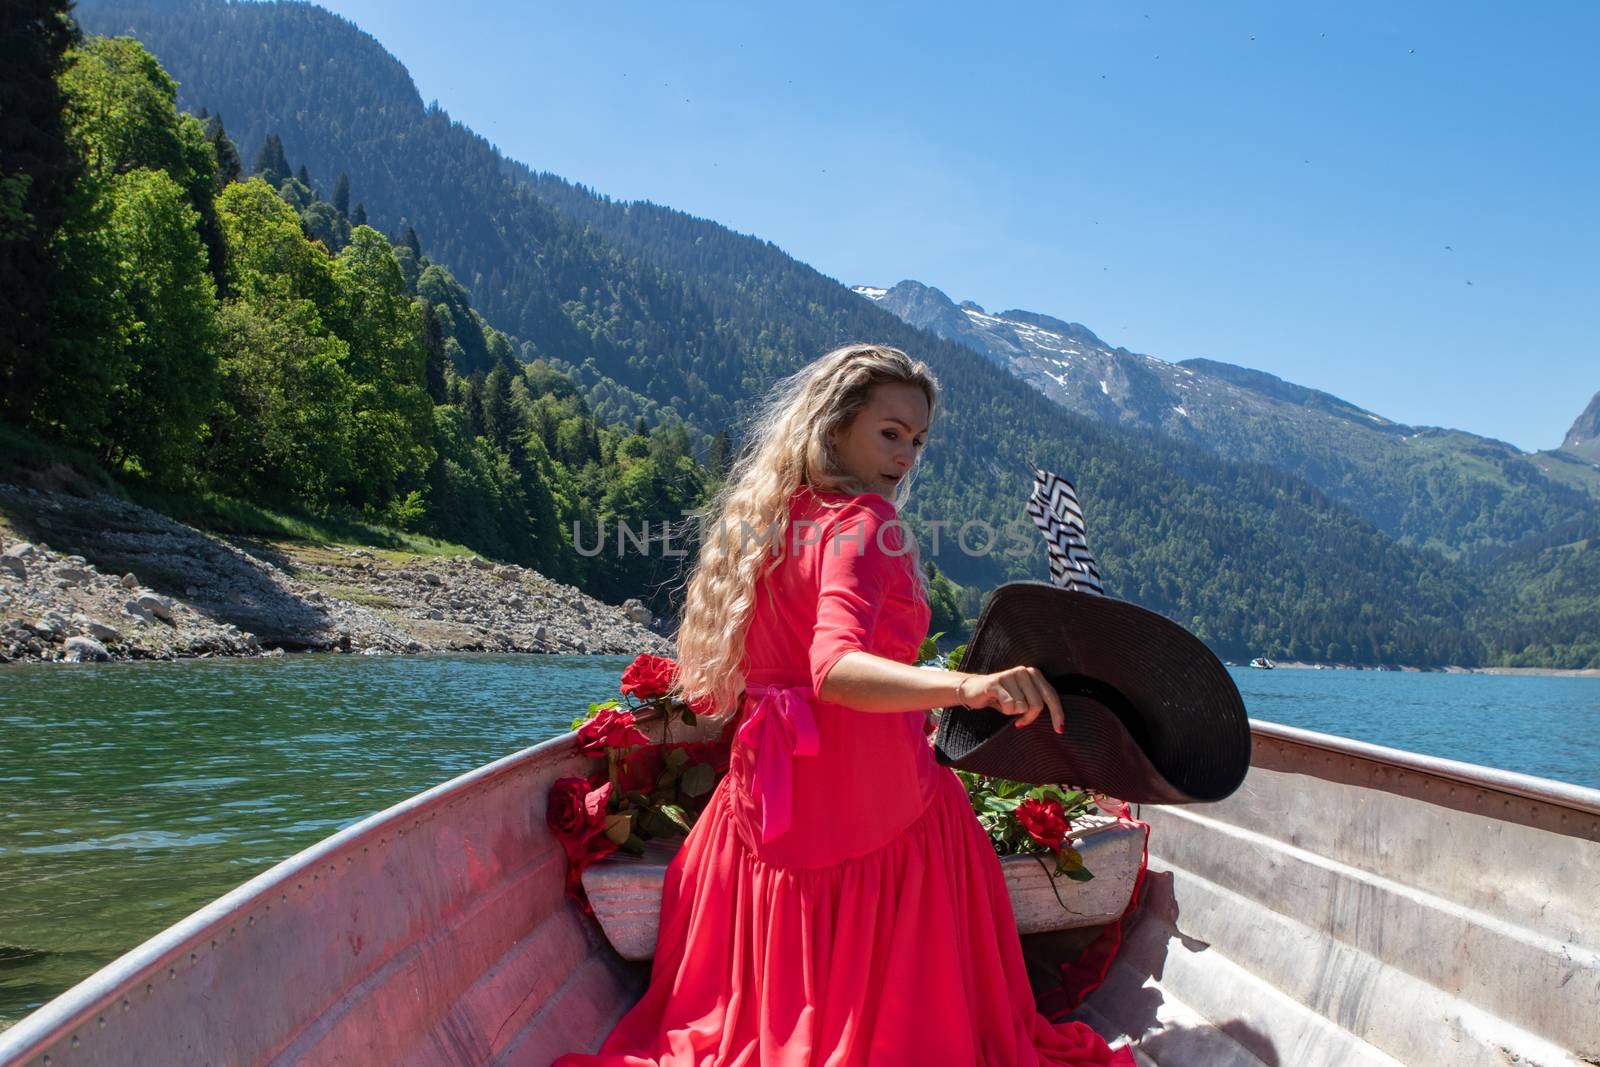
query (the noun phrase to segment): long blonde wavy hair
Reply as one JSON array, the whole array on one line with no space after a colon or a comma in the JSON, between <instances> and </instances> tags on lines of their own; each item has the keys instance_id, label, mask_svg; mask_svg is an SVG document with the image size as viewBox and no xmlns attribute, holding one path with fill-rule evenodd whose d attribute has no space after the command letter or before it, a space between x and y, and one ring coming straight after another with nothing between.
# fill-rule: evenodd
<instances>
[{"instance_id":1,"label":"long blonde wavy hair","mask_svg":"<svg viewBox=\"0 0 1600 1067\"><path fill-rule=\"evenodd\" d=\"M699 551L686 585L685 603L676 640L679 669L672 696L689 702L712 698L714 710L703 718L718 730L735 713L745 681L741 666L760 579L780 562L788 540L789 504L793 492L802 485L854 495L872 491L839 464L833 436L847 430L880 384L901 383L920 387L928 400L931 429L939 387L928 365L886 345L852 344L834 349L779 383L749 426L746 440L722 485L701 515ZM894 504L903 507L920 464L920 458L895 487ZM925 584L916 539L906 532L905 541L915 573Z\"/></svg>"}]
</instances>

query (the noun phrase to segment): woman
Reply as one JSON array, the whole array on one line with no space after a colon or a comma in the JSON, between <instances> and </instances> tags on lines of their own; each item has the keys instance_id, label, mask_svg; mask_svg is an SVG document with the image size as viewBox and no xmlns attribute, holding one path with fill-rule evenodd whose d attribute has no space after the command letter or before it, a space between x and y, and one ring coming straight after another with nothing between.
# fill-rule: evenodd
<instances>
[{"instance_id":1,"label":"woman","mask_svg":"<svg viewBox=\"0 0 1600 1067\"><path fill-rule=\"evenodd\" d=\"M800 1067L1134 1064L1081 1023L1053 1025L1036 1012L1001 866L957 776L933 759L926 709L955 704L995 707L1025 726L1047 710L1060 731L1060 699L1035 668L1020 667L985 676L913 666L931 616L915 544L897 520L932 424L938 388L927 366L890 347L853 344L833 351L781 384L707 513L678 636L678 697L730 710L707 724L715 728L740 715L728 771L667 871L650 986L593 1055L565 1055L556 1067Z\"/></svg>"}]
</instances>

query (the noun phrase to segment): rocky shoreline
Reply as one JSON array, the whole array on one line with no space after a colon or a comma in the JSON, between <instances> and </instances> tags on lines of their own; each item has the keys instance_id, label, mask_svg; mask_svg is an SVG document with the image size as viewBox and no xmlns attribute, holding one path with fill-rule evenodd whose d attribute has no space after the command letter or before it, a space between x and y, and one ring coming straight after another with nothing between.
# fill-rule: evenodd
<instances>
[{"instance_id":1,"label":"rocky shoreline","mask_svg":"<svg viewBox=\"0 0 1600 1067\"><path fill-rule=\"evenodd\" d=\"M639 600L611 606L524 567L472 556L428 557L388 550L216 536L109 494L86 497L0 483L0 664L285 655L289 651L321 651L371 655L480 651L598 655L671 654L671 645Z\"/></svg>"}]
</instances>

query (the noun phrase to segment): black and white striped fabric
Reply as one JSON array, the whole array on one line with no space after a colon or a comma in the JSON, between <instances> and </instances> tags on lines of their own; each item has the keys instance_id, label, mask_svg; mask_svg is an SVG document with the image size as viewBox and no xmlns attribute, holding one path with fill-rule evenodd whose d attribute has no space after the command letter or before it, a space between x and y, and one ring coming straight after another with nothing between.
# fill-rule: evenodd
<instances>
[{"instance_id":1,"label":"black and white striped fabric","mask_svg":"<svg viewBox=\"0 0 1600 1067\"><path fill-rule=\"evenodd\" d=\"M1034 488L1027 503L1028 513L1043 532L1050 558L1050 574L1052 583L1072 590L1105 596L1097 565L1087 545L1083 513L1071 483L1053 472L1036 468Z\"/></svg>"}]
</instances>

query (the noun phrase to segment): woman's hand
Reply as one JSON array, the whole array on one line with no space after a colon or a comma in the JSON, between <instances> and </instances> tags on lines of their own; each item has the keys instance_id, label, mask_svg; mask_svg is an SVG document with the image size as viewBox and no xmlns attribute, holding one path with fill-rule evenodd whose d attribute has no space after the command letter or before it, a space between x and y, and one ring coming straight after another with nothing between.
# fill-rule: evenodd
<instances>
[{"instance_id":1,"label":"woman's hand","mask_svg":"<svg viewBox=\"0 0 1600 1067\"><path fill-rule=\"evenodd\" d=\"M1057 734L1064 732L1064 715L1058 694L1036 667L1019 666L991 674L967 674L957 686L959 702L968 707L991 707L1005 714L1018 716L1015 726L1019 728L1029 726L1047 706Z\"/></svg>"}]
</instances>

